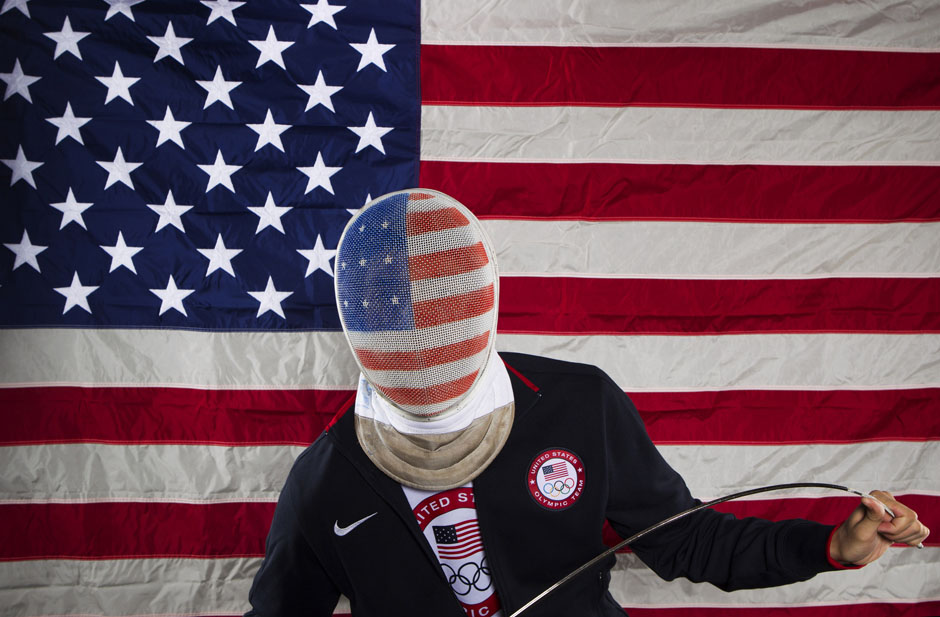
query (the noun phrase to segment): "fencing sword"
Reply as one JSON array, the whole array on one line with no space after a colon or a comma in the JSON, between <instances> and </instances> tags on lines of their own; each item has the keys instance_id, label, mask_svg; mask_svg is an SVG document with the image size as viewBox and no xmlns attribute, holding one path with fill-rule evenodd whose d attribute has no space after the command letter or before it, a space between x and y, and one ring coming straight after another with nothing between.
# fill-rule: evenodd
<instances>
[{"instance_id":1,"label":"fencing sword","mask_svg":"<svg viewBox=\"0 0 940 617\"><path fill-rule=\"evenodd\" d=\"M870 497L879 503L891 517L896 517L893 511L878 499L871 495L845 486L826 483L802 482L771 485L727 495L698 505L673 515L650 526L609 548L563 577L530 600L520 608L508 616L516 617L583 572L620 549L648 534L687 516L709 507L748 496L773 491L800 488L815 488L836 490L850 493L863 497ZM922 548L924 544L920 543L917 548Z\"/></svg>"}]
</instances>

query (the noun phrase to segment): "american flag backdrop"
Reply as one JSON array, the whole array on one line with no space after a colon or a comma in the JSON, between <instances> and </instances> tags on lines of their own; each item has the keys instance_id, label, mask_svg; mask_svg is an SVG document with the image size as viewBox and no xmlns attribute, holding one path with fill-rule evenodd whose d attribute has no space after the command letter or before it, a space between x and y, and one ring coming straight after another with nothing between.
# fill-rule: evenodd
<instances>
[{"instance_id":1,"label":"american flag backdrop","mask_svg":"<svg viewBox=\"0 0 940 617\"><path fill-rule=\"evenodd\" d=\"M242 614L280 488L292 461L354 393L358 373L333 309L334 250L345 222L370 196L418 185L452 194L480 216L494 243L501 274L498 348L599 364L632 396L663 453L701 499L775 482L813 480L895 491L937 532L940 522L940 3L852 2L537 0L390 2L231 0L3 0L0 20L0 415L0 615L235 615ZM894 547L874 565L782 588L725 594L707 585L659 581L629 553L619 554L611 591L631 615L934 615L940 612L940 549L932 536L924 550ZM840 521L857 500L840 496L791 493L727 505L736 514Z\"/></svg>"}]
</instances>

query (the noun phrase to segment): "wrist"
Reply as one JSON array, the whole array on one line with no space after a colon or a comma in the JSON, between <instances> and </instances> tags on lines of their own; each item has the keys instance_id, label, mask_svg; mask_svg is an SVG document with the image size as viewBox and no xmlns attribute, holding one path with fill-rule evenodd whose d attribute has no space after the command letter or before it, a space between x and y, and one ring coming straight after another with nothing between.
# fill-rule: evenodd
<instances>
[{"instance_id":1,"label":"wrist","mask_svg":"<svg viewBox=\"0 0 940 617\"><path fill-rule=\"evenodd\" d=\"M826 545L826 554L828 562L834 569L839 570L858 569L864 566L848 562L842 560L841 543L838 533L842 526L835 526L830 533Z\"/></svg>"}]
</instances>

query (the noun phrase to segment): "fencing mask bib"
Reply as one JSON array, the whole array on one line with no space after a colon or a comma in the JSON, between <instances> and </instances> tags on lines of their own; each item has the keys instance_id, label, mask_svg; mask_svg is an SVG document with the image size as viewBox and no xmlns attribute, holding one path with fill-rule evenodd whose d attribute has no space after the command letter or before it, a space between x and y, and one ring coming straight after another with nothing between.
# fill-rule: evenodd
<instances>
[{"instance_id":1,"label":"fencing mask bib","mask_svg":"<svg viewBox=\"0 0 940 617\"><path fill-rule=\"evenodd\" d=\"M356 407L356 433L363 450L382 471L403 484L426 490L441 490L462 485L476 477L498 453L510 434L514 407L507 370L494 352L497 316L498 274L492 249L478 220L461 203L439 192L416 189L387 194L370 202L347 223L336 252L336 298L343 329L361 371Z\"/></svg>"}]
</instances>

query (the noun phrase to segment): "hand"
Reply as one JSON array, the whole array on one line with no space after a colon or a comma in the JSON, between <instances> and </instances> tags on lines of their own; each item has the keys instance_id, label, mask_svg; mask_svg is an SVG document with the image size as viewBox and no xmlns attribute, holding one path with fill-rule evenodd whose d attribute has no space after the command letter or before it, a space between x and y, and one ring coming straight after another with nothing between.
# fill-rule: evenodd
<instances>
[{"instance_id":1,"label":"hand","mask_svg":"<svg viewBox=\"0 0 940 617\"><path fill-rule=\"evenodd\" d=\"M929 529L917 520L917 513L895 500L889 492L875 491L871 494L877 499L867 496L863 497L861 503L840 526L833 535L830 545L830 555L833 560L848 565L864 565L876 560L895 542L917 546L929 535ZM887 505L896 516L892 518L881 504Z\"/></svg>"}]
</instances>

